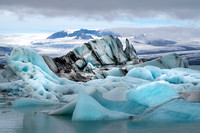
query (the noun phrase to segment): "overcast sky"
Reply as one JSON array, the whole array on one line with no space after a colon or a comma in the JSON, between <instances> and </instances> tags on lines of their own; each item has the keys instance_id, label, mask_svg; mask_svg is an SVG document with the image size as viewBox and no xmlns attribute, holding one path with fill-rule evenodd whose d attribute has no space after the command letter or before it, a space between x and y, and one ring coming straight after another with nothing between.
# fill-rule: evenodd
<instances>
[{"instance_id":1,"label":"overcast sky","mask_svg":"<svg viewBox=\"0 0 200 133\"><path fill-rule=\"evenodd\" d=\"M171 26L195 26L200 27L200 0L0 0L0 34L13 33L53 32L66 29L78 29L82 28L95 29L100 29L120 27L148 27Z\"/></svg>"}]
</instances>

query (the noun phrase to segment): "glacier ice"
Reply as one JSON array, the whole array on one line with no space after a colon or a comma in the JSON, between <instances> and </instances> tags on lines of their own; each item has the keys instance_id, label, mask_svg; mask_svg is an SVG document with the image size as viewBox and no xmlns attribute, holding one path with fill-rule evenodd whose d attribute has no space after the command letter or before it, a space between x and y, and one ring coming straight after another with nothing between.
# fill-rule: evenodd
<instances>
[{"instance_id":1,"label":"glacier ice","mask_svg":"<svg viewBox=\"0 0 200 133\"><path fill-rule=\"evenodd\" d=\"M9 83L0 83L0 90L4 90L12 86L12 84L16 84L15 88L10 91L12 91L19 87L28 98L19 99L15 101L13 106L19 106L38 105L62 103L68 102L65 106L57 110L47 111L47 114L55 115L57 114L64 115L68 114L73 115L73 120L104 120L127 119L131 116L135 116L132 118L142 119L150 119L157 120L155 119L186 120L200 119L200 115L196 112L199 111L199 103L190 103L193 102L199 102L200 82L200 71L183 68L173 68L176 67L181 67L181 65L188 65L174 55L170 55L166 57L145 63L136 65L127 69L120 68L109 69L109 71L103 72L105 76L103 79L97 79L86 82L76 82L63 78L58 77L47 65L42 57L28 48L18 47L13 50L10 55L5 56L8 63L6 68L18 76L21 80ZM90 62L86 64L82 64L79 61L78 65L86 65L87 66L94 70L98 69L98 66L95 66ZM94 108L94 113L90 114L87 112ZM122 63L123 61L122 55L118 55ZM113 47L116 45L120 46L121 45L118 41ZM188 109L183 109L185 104ZM80 54L85 51L79 50ZM127 74L123 71L127 70ZM190 111L194 111L193 115ZM113 41L107 41L110 43ZM171 62L168 60L174 60ZM77 93L81 91L79 95Z\"/></svg>"},{"instance_id":2,"label":"glacier ice","mask_svg":"<svg viewBox=\"0 0 200 133\"><path fill-rule=\"evenodd\" d=\"M150 107L155 107L173 99L178 98L180 97L176 90L171 86L167 83L162 81L158 81L154 82L147 84L141 86L136 88L135 90L132 90L127 93L127 99L133 101L137 102Z\"/></svg>"},{"instance_id":3,"label":"glacier ice","mask_svg":"<svg viewBox=\"0 0 200 133\"><path fill-rule=\"evenodd\" d=\"M161 58L150 61L143 60L138 58L136 51L133 45L129 41L127 38L125 42L126 46L124 49L121 41L116 37L111 36L107 36L99 39L92 40L80 46L75 48L74 50L69 52L65 55L51 59L50 57L43 57L46 62L51 69L54 72L61 77L69 78L70 80L86 82L93 79L99 79L106 78L108 75L113 76L123 76L134 67L143 67L149 65L155 66L164 69L169 69L179 67L188 68L188 63L186 58L182 59L178 57L178 55L174 53L164 56Z\"/></svg>"},{"instance_id":4,"label":"glacier ice","mask_svg":"<svg viewBox=\"0 0 200 133\"><path fill-rule=\"evenodd\" d=\"M51 99L55 101L59 101L58 99L59 95L61 95L68 92L69 90L68 88L63 85L63 84L67 83L71 83L73 82L66 79L62 79L60 78L51 71L44 61L42 57L37 54L33 51L27 48L21 47L17 47L19 48L15 48L11 53L9 57L7 54L6 58L9 67L23 80L25 89L32 97L40 99Z\"/></svg>"},{"instance_id":5,"label":"glacier ice","mask_svg":"<svg viewBox=\"0 0 200 133\"><path fill-rule=\"evenodd\" d=\"M131 45L128 39L126 39L126 47L124 51L128 59L128 60L133 60L133 59L136 59L138 57L136 56L136 51L135 48L133 47L133 45ZM138 60L139 61L139 60ZM139 62L138 63L139 63Z\"/></svg>"},{"instance_id":6,"label":"glacier ice","mask_svg":"<svg viewBox=\"0 0 200 133\"><path fill-rule=\"evenodd\" d=\"M60 108L56 110L50 110L44 111L42 112L50 115L72 115L76 105L77 100L74 100L72 101L61 108Z\"/></svg>"},{"instance_id":7,"label":"glacier ice","mask_svg":"<svg viewBox=\"0 0 200 133\"><path fill-rule=\"evenodd\" d=\"M135 115L138 115L144 112L147 108L147 106L141 104L133 101L127 101L127 99L125 98L121 99L122 100L124 101L119 101L120 99L116 99L117 94L113 96L113 95L108 98L110 99L107 99L105 95L98 91L93 92L95 93L91 93L91 97L92 97L103 106L108 109L114 111L122 112ZM112 91L111 93L113 93Z\"/></svg>"},{"instance_id":8,"label":"glacier ice","mask_svg":"<svg viewBox=\"0 0 200 133\"><path fill-rule=\"evenodd\" d=\"M150 71L144 68L134 68L128 72L126 76L129 76L143 79L152 81L154 79Z\"/></svg>"},{"instance_id":9,"label":"glacier ice","mask_svg":"<svg viewBox=\"0 0 200 133\"><path fill-rule=\"evenodd\" d=\"M81 120L107 120L124 119L128 119L133 118L133 116L135 115L126 113L125 108L125 107L129 107L132 111L133 113L133 108L132 103L128 102L117 102L111 101L104 99L101 93L96 90L93 91L88 94L82 90L79 93L78 99L71 102L67 104L61 108L56 110L50 110L42 112L51 115L73 115L72 120L76 120L74 121ZM120 106L121 110L122 111L118 112L120 109L117 110L116 105ZM134 109L134 112L136 112L136 109ZM139 111L138 108L137 111Z\"/></svg>"},{"instance_id":10,"label":"glacier ice","mask_svg":"<svg viewBox=\"0 0 200 133\"><path fill-rule=\"evenodd\" d=\"M56 73L66 73L66 76L64 74L62 75L71 80L77 80L72 77L68 76L67 75L72 75L72 72L75 71L77 75L82 75L80 76L76 76L79 81L83 81L83 82L96 78L105 78L103 73L103 76L101 72L103 69L105 73L113 67L117 69L114 65L122 65L127 63L128 62L132 64L135 64L140 62L139 58L137 57L136 52L132 44L127 40L126 41L126 45L127 43L125 50L123 50L123 46L120 40L116 37L114 37L110 35L110 36L103 37L102 39L98 39L92 40L78 47L77 47L72 51L61 57L57 57L53 59L52 59L56 65L58 70ZM44 59L50 68L54 68L54 64L52 63L45 57ZM125 75L122 73L126 72L120 69L118 74ZM90 74L90 76L87 75L83 73L81 73L82 71L86 73L86 72ZM51 69L54 70L56 69Z\"/></svg>"},{"instance_id":11,"label":"glacier ice","mask_svg":"<svg viewBox=\"0 0 200 133\"><path fill-rule=\"evenodd\" d=\"M109 110L114 111L122 112L132 114L134 115L143 113L147 107L148 106L142 105L140 103L129 101L119 101L119 99L117 99L117 101L115 96L108 97L112 100L107 99L105 95L104 96L102 95L104 94L97 90L94 90L88 93L88 95L92 97L94 99L100 104L105 108ZM56 110L49 110L43 112L46 113L50 115L72 115L76 106L77 100L76 98L75 100L71 101L61 108Z\"/></svg>"},{"instance_id":12,"label":"glacier ice","mask_svg":"<svg viewBox=\"0 0 200 133\"><path fill-rule=\"evenodd\" d=\"M122 69L118 68L114 68L108 71L103 71L102 74L104 77L111 76L119 76L120 77L125 75L126 74Z\"/></svg>"},{"instance_id":13,"label":"glacier ice","mask_svg":"<svg viewBox=\"0 0 200 133\"><path fill-rule=\"evenodd\" d=\"M141 117L140 119L149 120L154 120L171 121L189 120L199 120L200 118L199 111L200 113L200 104L198 103L191 103L186 101L182 99L176 99L172 101L165 104L164 105L150 111Z\"/></svg>"},{"instance_id":14,"label":"glacier ice","mask_svg":"<svg viewBox=\"0 0 200 133\"><path fill-rule=\"evenodd\" d=\"M22 80L18 80L14 81L2 83L0 83L0 92L5 98L8 94L8 96L17 97L26 95L26 93L24 89L24 84Z\"/></svg>"},{"instance_id":15,"label":"glacier ice","mask_svg":"<svg viewBox=\"0 0 200 133\"><path fill-rule=\"evenodd\" d=\"M21 99L17 99L13 102L12 107L16 107L14 108L19 107L24 107L31 106L46 105L50 105L55 104L55 102L44 100L32 98L19 98Z\"/></svg>"},{"instance_id":16,"label":"glacier ice","mask_svg":"<svg viewBox=\"0 0 200 133\"><path fill-rule=\"evenodd\" d=\"M178 93L185 99L190 102L200 102L200 91L194 90L188 90L184 91Z\"/></svg>"},{"instance_id":17,"label":"glacier ice","mask_svg":"<svg viewBox=\"0 0 200 133\"><path fill-rule=\"evenodd\" d=\"M63 107L56 110L48 110L43 112L46 113L50 115L67 115L71 114L69 115L73 114L74 110L76 106L77 100L77 98L73 99L68 103L64 106ZM93 89L95 90L93 90L86 92L90 95L91 95L97 90ZM83 91L82 89L81 91ZM76 96L78 96L77 94Z\"/></svg>"},{"instance_id":18,"label":"glacier ice","mask_svg":"<svg viewBox=\"0 0 200 133\"><path fill-rule=\"evenodd\" d=\"M113 101L126 101L127 99L126 98L126 94L128 91L128 89L124 87L117 87L107 92L103 93L103 97L106 99Z\"/></svg>"},{"instance_id":19,"label":"glacier ice","mask_svg":"<svg viewBox=\"0 0 200 133\"><path fill-rule=\"evenodd\" d=\"M123 68L126 69L128 71L129 71L134 68L137 67L153 66L163 69L170 69L179 67L188 68L189 65L186 58L180 59L176 53L171 53L173 54L169 54L161 57L162 58L155 59L151 61L144 62L139 64L133 65L128 65Z\"/></svg>"},{"instance_id":20,"label":"glacier ice","mask_svg":"<svg viewBox=\"0 0 200 133\"><path fill-rule=\"evenodd\" d=\"M133 115L128 114L120 112L115 111L111 111L107 109L104 107L93 98L88 95L88 94L83 91L81 91L80 90L79 95L74 112L73 113L72 120L77 121L97 120L109 120L128 119L133 117Z\"/></svg>"},{"instance_id":21,"label":"glacier ice","mask_svg":"<svg viewBox=\"0 0 200 133\"><path fill-rule=\"evenodd\" d=\"M55 73L59 72L58 71L58 68L57 67L52 59L53 58L51 58L48 56L43 56L43 58L46 63L51 70Z\"/></svg>"}]
</instances>

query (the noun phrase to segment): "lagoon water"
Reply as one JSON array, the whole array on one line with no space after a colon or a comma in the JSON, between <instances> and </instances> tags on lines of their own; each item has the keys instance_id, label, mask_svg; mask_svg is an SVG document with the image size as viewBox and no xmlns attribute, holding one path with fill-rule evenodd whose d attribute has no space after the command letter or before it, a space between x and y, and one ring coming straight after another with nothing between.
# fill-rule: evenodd
<instances>
[{"instance_id":1,"label":"lagoon water","mask_svg":"<svg viewBox=\"0 0 200 133\"><path fill-rule=\"evenodd\" d=\"M176 122L150 121L134 121L130 120L108 121L85 121L77 122L71 121L71 116L51 116L41 113L41 111L58 108L58 106L37 106L27 107L13 108L10 106L3 106L4 100L1 99L0 114L0 133L138 133L173 133L177 132L186 133L192 132L193 133L200 133L200 121L180 121Z\"/></svg>"}]
</instances>

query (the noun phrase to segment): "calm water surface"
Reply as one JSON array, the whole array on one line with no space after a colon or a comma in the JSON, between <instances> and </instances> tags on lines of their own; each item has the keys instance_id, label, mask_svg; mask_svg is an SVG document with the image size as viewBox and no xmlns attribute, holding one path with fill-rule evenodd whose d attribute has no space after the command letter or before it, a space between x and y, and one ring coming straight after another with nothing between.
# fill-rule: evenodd
<instances>
[{"instance_id":1,"label":"calm water surface","mask_svg":"<svg viewBox=\"0 0 200 133\"><path fill-rule=\"evenodd\" d=\"M136 121L126 120L114 121L103 121L81 122L72 122L70 116L49 116L40 112L40 111L45 110L58 108L58 106L36 106L32 107L14 108L7 106L0 106L0 133L173 133L177 132L186 133L200 133L200 121L198 122L184 121L180 122L170 122Z\"/></svg>"}]
</instances>

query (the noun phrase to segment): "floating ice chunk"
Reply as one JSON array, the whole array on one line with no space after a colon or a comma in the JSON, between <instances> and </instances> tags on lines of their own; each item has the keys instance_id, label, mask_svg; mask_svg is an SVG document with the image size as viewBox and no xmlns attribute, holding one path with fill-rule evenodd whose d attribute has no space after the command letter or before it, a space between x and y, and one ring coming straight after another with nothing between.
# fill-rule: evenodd
<instances>
[{"instance_id":1,"label":"floating ice chunk","mask_svg":"<svg viewBox=\"0 0 200 133\"><path fill-rule=\"evenodd\" d=\"M187 120L199 120L200 118L200 104L198 103L191 103L186 101L182 99L176 99L172 101L163 105L156 109L155 109L148 114L140 118L140 119L151 120L159 120L170 121Z\"/></svg>"},{"instance_id":2,"label":"floating ice chunk","mask_svg":"<svg viewBox=\"0 0 200 133\"><path fill-rule=\"evenodd\" d=\"M19 98L21 99L16 99L13 104L12 107L22 107L29 106L44 105L48 105L57 104L59 103L47 100L40 100L33 98Z\"/></svg>"},{"instance_id":3,"label":"floating ice chunk","mask_svg":"<svg viewBox=\"0 0 200 133\"><path fill-rule=\"evenodd\" d=\"M5 69L1 72L0 76L3 76L1 77L3 78L0 77L2 79L0 81L1 83L6 82L10 82L18 80L22 79L21 78L17 76L13 70L12 69L12 68L7 65L4 66Z\"/></svg>"},{"instance_id":4,"label":"floating ice chunk","mask_svg":"<svg viewBox=\"0 0 200 133\"><path fill-rule=\"evenodd\" d=\"M129 119L133 117L133 115L128 114L120 112L112 111L109 110L104 107L100 104L93 98L88 95L88 94L83 91L82 90L79 94L78 100L74 111L73 113L72 120L74 121L78 121L95 120L108 120L125 119Z\"/></svg>"},{"instance_id":5,"label":"floating ice chunk","mask_svg":"<svg viewBox=\"0 0 200 133\"><path fill-rule=\"evenodd\" d=\"M7 78L6 77L5 75L4 77L4 73L6 73L2 70L0 70L0 83L2 83L9 82Z\"/></svg>"},{"instance_id":6,"label":"floating ice chunk","mask_svg":"<svg viewBox=\"0 0 200 133\"><path fill-rule=\"evenodd\" d=\"M185 91L179 92L179 93L186 101L193 102L200 102L200 92L199 91L191 90L187 90Z\"/></svg>"},{"instance_id":7,"label":"floating ice chunk","mask_svg":"<svg viewBox=\"0 0 200 133\"><path fill-rule=\"evenodd\" d=\"M20 90L25 87L24 86L24 85L22 80L19 80L15 81L3 83L0 84L0 91L4 90L11 91Z\"/></svg>"},{"instance_id":8,"label":"floating ice chunk","mask_svg":"<svg viewBox=\"0 0 200 133\"><path fill-rule=\"evenodd\" d=\"M34 51L28 48L22 47L16 47L18 48L14 48L10 55L11 56L6 55L6 60L9 64L11 60L14 61L20 62L27 63L31 62L32 64L37 66L43 70L43 71L47 73L53 78L58 79L58 78L49 68L41 56L39 55ZM24 68L24 70L29 70L25 68Z\"/></svg>"},{"instance_id":9,"label":"floating ice chunk","mask_svg":"<svg viewBox=\"0 0 200 133\"><path fill-rule=\"evenodd\" d=\"M182 76L178 75L168 76L165 74L161 76L160 75L159 80L163 80L173 84L180 84L184 83L183 78Z\"/></svg>"},{"instance_id":10,"label":"floating ice chunk","mask_svg":"<svg viewBox=\"0 0 200 133\"><path fill-rule=\"evenodd\" d=\"M188 67L187 60L185 57L183 60L180 59L177 54L173 53L173 54L166 55L161 58L155 59L151 61L149 61L135 65L128 65L123 68L126 69L128 71L129 71L134 68L137 67L153 66L163 69L169 69L173 68L182 67L186 68Z\"/></svg>"},{"instance_id":11,"label":"floating ice chunk","mask_svg":"<svg viewBox=\"0 0 200 133\"><path fill-rule=\"evenodd\" d=\"M97 65L101 65L100 62L97 61L95 57L90 54L86 56L84 56L86 62L88 63L89 61L92 65L96 66Z\"/></svg>"},{"instance_id":12,"label":"floating ice chunk","mask_svg":"<svg viewBox=\"0 0 200 133\"><path fill-rule=\"evenodd\" d=\"M92 97L99 103L104 107L110 110L115 111L127 113L131 114L138 115L142 113L146 110L147 106L142 105L139 103L131 101L115 101L107 99L103 97L103 94L98 91L95 91L95 92L91 94L91 98Z\"/></svg>"},{"instance_id":13,"label":"floating ice chunk","mask_svg":"<svg viewBox=\"0 0 200 133\"><path fill-rule=\"evenodd\" d=\"M90 54L90 50L88 48L86 44L81 45L83 46L76 47L73 51L79 58L79 56L83 57L85 55Z\"/></svg>"},{"instance_id":14,"label":"floating ice chunk","mask_svg":"<svg viewBox=\"0 0 200 133\"><path fill-rule=\"evenodd\" d=\"M177 54L173 53L174 54L168 54L170 55L163 56L161 60L165 67L171 69L172 68L176 68L177 66L180 67L181 63L181 59L179 58Z\"/></svg>"},{"instance_id":15,"label":"floating ice chunk","mask_svg":"<svg viewBox=\"0 0 200 133\"><path fill-rule=\"evenodd\" d=\"M16 48L12 51L10 56L7 55L6 58L7 61L9 66L13 71L18 76L24 81L24 85L25 89L29 94L32 97L39 99L50 99L53 101L59 101L59 97L64 94L68 92L69 90L64 84L68 83L72 83L73 85L73 82L68 80L69 79L63 79L56 76L48 67L41 56L38 55L33 51L27 48L19 47L17 48Z\"/></svg>"},{"instance_id":16,"label":"floating ice chunk","mask_svg":"<svg viewBox=\"0 0 200 133\"><path fill-rule=\"evenodd\" d=\"M94 78L95 79L104 79L103 75L99 74L96 74Z\"/></svg>"},{"instance_id":17,"label":"floating ice chunk","mask_svg":"<svg viewBox=\"0 0 200 133\"><path fill-rule=\"evenodd\" d=\"M44 111L42 112L50 115L72 115L73 112L75 108L77 100L73 100L73 101L67 104L61 108L56 110L50 110Z\"/></svg>"},{"instance_id":18,"label":"floating ice chunk","mask_svg":"<svg viewBox=\"0 0 200 133\"><path fill-rule=\"evenodd\" d=\"M87 72L91 72L96 69L93 65L89 62L86 67L85 67L83 71Z\"/></svg>"},{"instance_id":19,"label":"floating ice chunk","mask_svg":"<svg viewBox=\"0 0 200 133\"><path fill-rule=\"evenodd\" d=\"M4 97L7 96L16 97L21 96L25 96L29 95L24 89L24 84L22 80L18 80L16 81L8 82L4 83L0 83L0 93L4 95Z\"/></svg>"},{"instance_id":20,"label":"floating ice chunk","mask_svg":"<svg viewBox=\"0 0 200 133\"><path fill-rule=\"evenodd\" d=\"M155 79L161 76L163 72L162 73L162 69L159 68L154 66L145 66L144 68L149 71L151 72L153 78Z\"/></svg>"},{"instance_id":21,"label":"floating ice chunk","mask_svg":"<svg viewBox=\"0 0 200 133\"><path fill-rule=\"evenodd\" d=\"M78 95L79 94L70 94L66 95L63 95L60 99L62 100L60 101L68 102L68 103L73 101L73 100L77 99Z\"/></svg>"},{"instance_id":22,"label":"floating ice chunk","mask_svg":"<svg viewBox=\"0 0 200 133\"><path fill-rule=\"evenodd\" d=\"M51 70L55 73L59 72L58 71L58 69L52 58L51 58L48 56L43 56L43 58L46 63Z\"/></svg>"},{"instance_id":23,"label":"floating ice chunk","mask_svg":"<svg viewBox=\"0 0 200 133\"><path fill-rule=\"evenodd\" d=\"M130 44L128 39L126 39L126 47L124 51L124 52L129 60L136 59L137 58L136 51L132 44Z\"/></svg>"},{"instance_id":24,"label":"floating ice chunk","mask_svg":"<svg viewBox=\"0 0 200 133\"><path fill-rule=\"evenodd\" d=\"M131 91L127 93L127 99L133 101L140 103L144 105L146 105L150 107L155 107L168 101L172 99L180 97L178 93L176 91L171 85L166 82L156 81L158 82L154 82L140 86L134 90L131 90Z\"/></svg>"},{"instance_id":25,"label":"floating ice chunk","mask_svg":"<svg viewBox=\"0 0 200 133\"><path fill-rule=\"evenodd\" d=\"M151 72L148 70L144 68L134 68L128 72L126 76L134 77L143 79L153 81L154 79L152 76Z\"/></svg>"},{"instance_id":26,"label":"floating ice chunk","mask_svg":"<svg viewBox=\"0 0 200 133\"><path fill-rule=\"evenodd\" d=\"M86 65L85 61L80 59L81 60L77 60L75 64L76 64L76 66L80 69L84 68L85 64Z\"/></svg>"},{"instance_id":27,"label":"floating ice chunk","mask_svg":"<svg viewBox=\"0 0 200 133\"><path fill-rule=\"evenodd\" d=\"M126 93L128 92L127 88L123 87L118 87L116 88L115 88L105 93L103 93L103 97L109 100L116 101L127 101L126 98Z\"/></svg>"},{"instance_id":28,"label":"floating ice chunk","mask_svg":"<svg viewBox=\"0 0 200 133\"><path fill-rule=\"evenodd\" d=\"M72 115L72 114L74 111L77 101L77 95L76 93L74 99L61 108L60 108L56 110L49 110L42 112L45 113L46 113L50 115ZM88 92L90 96L92 94L96 91L96 90L94 89Z\"/></svg>"},{"instance_id":29,"label":"floating ice chunk","mask_svg":"<svg viewBox=\"0 0 200 133\"><path fill-rule=\"evenodd\" d=\"M175 69L166 70L162 70L162 74L163 73L159 78L158 76L157 80L164 80L170 83L175 84L182 84L191 83L195 85L198 85L196 84L200 83L200 72L195 70L188 69L182 68L173 68Z\"/></svg>"},{"instance_id":30,"label":"floating ice chunk","mask_svg":"<svg viewBox=\"0 0 200 133\"><path fill-rule=\"evenodd\" d=\"M181 67L186 68L190 67L189 66L189 64L187 58L183 58L181 62Z\"/></svg>"},{"instance_id":31,"label":"floating ice chunk","mask_svg":"<svg viewBox=\"0 0 200 133\"><path fill-rule=\"evenodd\" d=\"M87 65L90 70L95 70L95 67L90 63L87 64Z\"/></svg>"},{"instance_id":32,"label":"floating ice chunk","mask_svg":"<svg viewBox=\"0 0 200 133\"><path fill-rule=\"evenodd\" d=\"M122 69L116 68L114 68L108 71L103 71L103 73L104 77L111 76L117 76L121 77L125 75L125 74Z\"/></svg>"}]
</instances>

